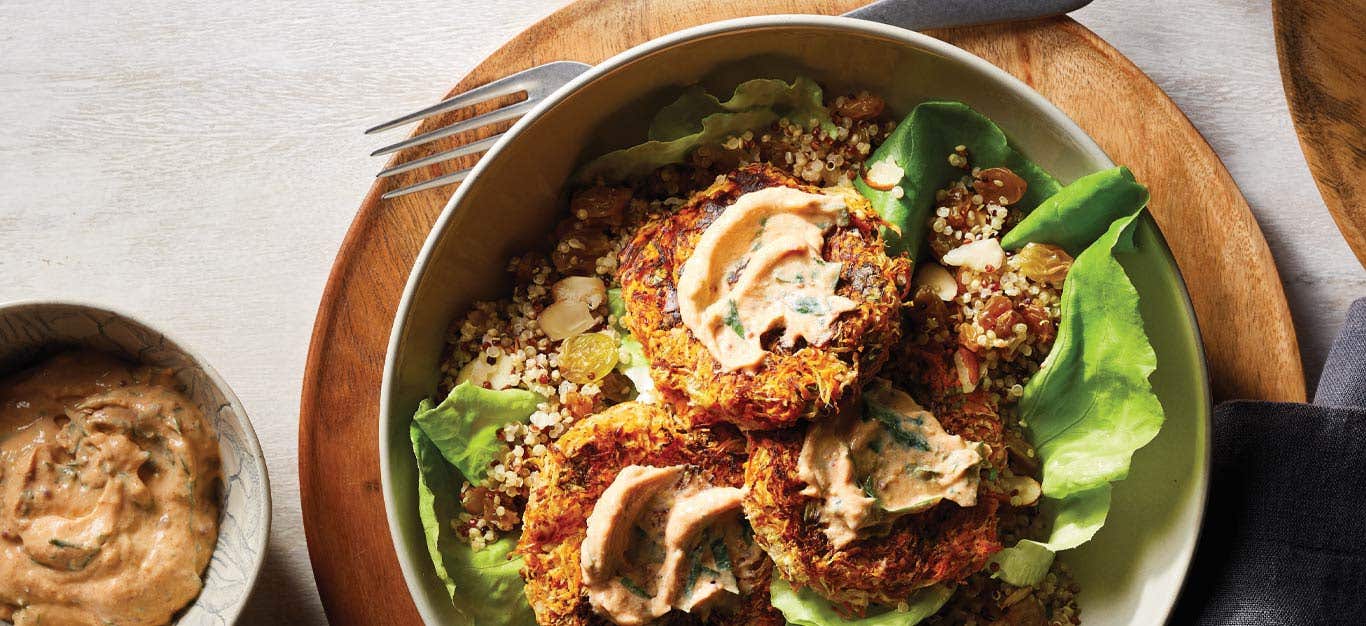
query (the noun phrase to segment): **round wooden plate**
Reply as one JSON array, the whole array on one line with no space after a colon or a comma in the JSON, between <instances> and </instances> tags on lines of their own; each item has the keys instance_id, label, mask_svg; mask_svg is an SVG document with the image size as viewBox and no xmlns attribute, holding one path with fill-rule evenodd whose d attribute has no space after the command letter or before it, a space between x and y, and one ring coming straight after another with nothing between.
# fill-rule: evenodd
<instances>
[{"instance_id":1,"label":"round wooden plate","mask_svg":"<svg viewBox=\"0 0 1366 626\"><path fill-rule=\"evenodd\" d=\"M1366 177L1366 105L1362 98L1366 77L1366 0L1274 0L1274 17L1280 67L1290 109L1302 147L1322 196L1343 235L1361 263L1366 266Z\"/></svg>"},{"instance_id":2,"label":"round wooden plate","mask_svg":"<svg viewBox=\"0 0 1366 626\"><path fill-rule=\"evenodd\" d=\"M1273 260L1246 202L1221 162L1175 104L1138 68L1093 33L1066 17L1029 22L950 30L930 33L980 56L1027 82L1078 122L1119 163L1127 164L1152 191L1151 211L1164 232L1186 280L1199 319L1215 397L1303 401L1305 385L1292 324ZM452 190L446 188L380 201L382 192L464 166L467 162L436 166L378 183L365 199L337 257L317 316L303 384L300 425L300 490L310 555L322 600L333 624L402 624L418 622L390 541L379 479L377 428L380 383L389 334L403 287L418 250ZM643 41L700 23L748 15L780 13L842 13L864 4L859 0L765 0L743 3L714 0L579 0L528 29L484 61L451 91L462 91L531 66L564 59L594 63ZM439 144L397 156L403 161L452 146ZM429 121L417 133L453 122L451 117ZM496 128L462 138L463 142L501 130Z\"/></svg>"}]
</instances>

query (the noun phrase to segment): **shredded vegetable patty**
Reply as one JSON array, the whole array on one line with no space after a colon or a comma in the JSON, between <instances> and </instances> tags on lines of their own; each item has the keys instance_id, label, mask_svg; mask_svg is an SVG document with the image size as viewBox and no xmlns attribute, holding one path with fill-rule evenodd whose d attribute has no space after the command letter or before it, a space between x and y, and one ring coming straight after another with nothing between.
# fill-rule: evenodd
<instances>
[{"instance_id":1,"label":"shredded vegetable patty","mask_svg":"<svg viewBox=\"0 0 1366 626\"><path fill-rule=\"evenodd\" d=\"M569 429L549 456L538 487L533 491L524 516L524 528L517 550L526 560L527 595L540 623L545 625L612 624L610 620L594 612L585 590L580 562L587 521L600 497L622 469L633 465L657 467L682 465L717 486L739 487L743 484L744 438L731 427L691 428L672 414L656 406L627 402L613 407ZM668 612L660 624L784 624L782 617L769 603L768 583L772 565L762 560L753 575L755 589L729 610L716 610L705 618L680 611Z\"/></svg>"},{"instance_id":2,"label":"shredded vegetable patty","mask_svg":"<svg viewBox=\"0 0 1366 626\"><path fill-rule=\"evenodd\" d=\"M767 354L754 370L724 371L712 353L680 322L677 287L683 267L706 229L742 195L769 187L786 186L817 194L821 189L803 184L772 166L750 165L729 173L677 210L643 226L623 252L619 277L628 314L625 325L642 344L656 385L677 411L699 424L730 423L745 429L768 429L792 425L802 418L821 418L877 372L900 337L900 301L909 284L910 262L903 257L888 258L879 231L886 224L871 211L867 201L851 190L836 190L850 211L847 225L837 226L825 241L824 262L842 264L837 295L849 298L857 307L834 320L831 338L820 346L801 341L792 347L781 346L773 337L766 340Z\"/></svg>"}]
</instances>

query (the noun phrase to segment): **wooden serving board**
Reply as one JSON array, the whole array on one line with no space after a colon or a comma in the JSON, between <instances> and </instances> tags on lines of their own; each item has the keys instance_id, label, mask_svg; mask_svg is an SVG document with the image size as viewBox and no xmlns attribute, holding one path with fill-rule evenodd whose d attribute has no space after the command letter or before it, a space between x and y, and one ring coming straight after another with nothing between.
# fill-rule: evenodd
<instances>
[{"instance_id":1,"label":"wooden serving board","mask_svg":"<svg viewBox=\"0 0 1366 626\"><path fill-rule=\"evenodd\" d=\"M1190 290L1202 332L1216 398L1305 399L1305 385L1292 323L1274 262L1249 207L1219 159L1174 103L1136 66L1093 33L1067 17L930 33L984 58L1027 82L1076 120L1119 163L1127 164L1152 191L1151 210L1170 244ZM337 256L317 317L303 385L300 427L300 481L304 523L317 584L330 619L336 624L405 624L418 622L390 540L380 486L377 434L378 402L387 341L401 293L419 248L451 192L449 187L381 202L379 194L462 163L377 183L364 200ZM484 61L451 90L462 91L531 66L564 59L595 63L645 40L700 23L755 14L790 13L839 14L862 5L861 0L762 0L743 3L721 0L578 0L528 29ZM451 123L450 118L431 121L417 131ZM405 161L420 155L415 152L398 156Z\"/></svg>"},{"instance_id":2,"label":"wooden serving board","mask_svg":"<svg viewBox=\"0 0 1366 626\"><path fill-rule=\"evenodd\" d=\"M1287 98L1301 145L1323 198L1345 238L1361 263L1366 264L1366 98L1366 16L1366 0L1274 0L1274 16L1279 60Z\"/></svg>"}]
</instances>

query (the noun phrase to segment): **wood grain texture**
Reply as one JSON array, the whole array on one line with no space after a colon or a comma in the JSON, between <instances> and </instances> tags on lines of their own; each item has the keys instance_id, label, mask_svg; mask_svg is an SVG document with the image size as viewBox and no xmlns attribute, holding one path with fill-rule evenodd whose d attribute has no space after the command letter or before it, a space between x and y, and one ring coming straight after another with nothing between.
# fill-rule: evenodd
<instances>
[{"instance_id":1,"label":"wood grain texture","mask_svg":"<svg viewBox=\"0 0 1366 626\"><path fill-rule=\"evenodd\" d=\"M1344 236L1362 264L1366 265L1366 172L1366 77L1366 0L1275 0L1273 4L1278 55L1287 97L1300 142L1322 196Z\"/></svg>"},{"instance_id":2,"label":"wood grain texture","mask_svg":"<svg viewBox=\"0 0 1366 626\"><path fill-rule=\"evenodd\" d=\"M975 53L1026 81L1075 119L1117 161L1129 165L1153 190L1152 212L1168 238L1192 294L1204 339L1216 396L1301 401L1305 395L1304 378L1288 310L1272 258L1248 206L1221 162L1179 109L1134 65L1087 29L1066 18L930 33ZM323 602L334 624L417 622L390 543L379 485L376 441L379 385L389 331L407 273L428 231L452 189L446 188L379 202L380 193L469 163L439 165L376 185L366 198L338 254L318 313L304 379L299 438L300 489L310 554ZM452 90L461 91L524 68L560 58L594 63L629 46L694 24L743 15L780 12L841 13L862 3L849 0L763 0L746 4L701 0L581 0L544 19L489 57ZM397 156L406 161L483 135L475 134ZM453 121L451 117L426 124L418 132ZM1261 280L1244 280L1251 273Z\"/></svg>"}]
</instances>

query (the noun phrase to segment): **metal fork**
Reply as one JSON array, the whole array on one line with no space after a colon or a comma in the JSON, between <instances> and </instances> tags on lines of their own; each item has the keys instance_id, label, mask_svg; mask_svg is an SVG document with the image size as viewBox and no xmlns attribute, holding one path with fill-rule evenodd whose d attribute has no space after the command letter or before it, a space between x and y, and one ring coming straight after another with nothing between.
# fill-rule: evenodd
<instances>
[{"instance_id":1,"label":"metal fork","mask_svg":"<svg viewBox=\"0 0 1366 626\"><path fill-rule=\"evenodd\" d=\"M525 99L389 145L374 151L371 156L385 155L499 123L516 120L528 112L540 101L590 68L587 64L569 61L558 61L531 68L458 94L439 103L366 130L366 134L377 133L437 115L475 107L498 99L525 93ZM1029 19L1064 14L1089 4L1090 0L952 0L880 0L844 15L914 30L972 25ZM396 165L379 172L377 178L384 178L426 166L488 151L504 134L500 133L458 147ZM470 167L383 193L385 199L464 181L471 171Z\"/></svg>"},{"instance_id":2,"label":"metal fork","mask_svg":"<svg viewBox=\"0 0 1366 626\"><path fill-rule=\"evenodd\" d=\"M366 130L366 134L377 133L440 114L473 107L493 100L525 93L525 99L386 146L372 152L371 156L385 155L502 122L516 120L529 111L541 100L591 67L583 62L557 61L531 68L458 94L439 103ZM445 151L390 167L380 172L376 177L383 178L429 165L488 151L504 133L498 134ZM381 196L385 199L459 182L469 175L471 168L461 170L387 192Z\"/></svg>"}]
</instances>

